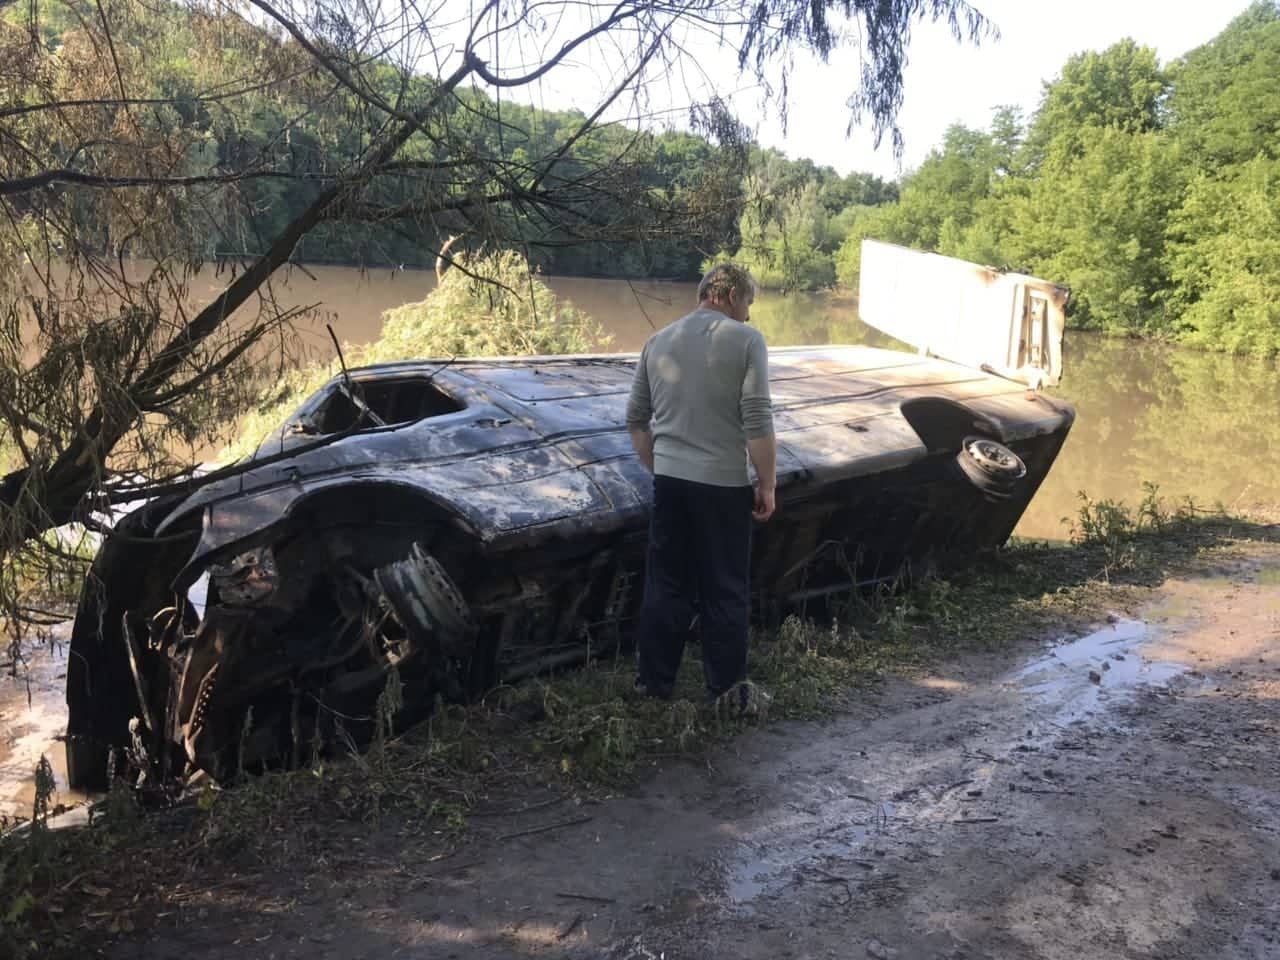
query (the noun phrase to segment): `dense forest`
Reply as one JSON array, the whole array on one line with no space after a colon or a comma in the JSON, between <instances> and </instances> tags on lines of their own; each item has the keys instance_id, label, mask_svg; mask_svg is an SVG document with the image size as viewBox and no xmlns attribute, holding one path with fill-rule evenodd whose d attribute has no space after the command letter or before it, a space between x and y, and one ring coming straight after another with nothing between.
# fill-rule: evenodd
<instances>
[{"instance_id":1,"label":"dense forest","mask_svg":"<svg viewBox=\"0 0 1280 960\"><path fill-rule=\"evenodd\" d=\"M1121 335L1176 339L1209 348L1265 354L1280 353L1280 166L1280 8L1274 0L1259 0L1211 41L1168 64L1132 41L1071 57L1049 84L1032 116L1001 106L985 131L954 126L920 166L895 184L867 174L846 175L739 138L715 136L696 114L688 130L639 132L623 124L597 126L581 137L582 113L537 110L474 90L458 91L450 120L455 150L459 136L498 170L518 170L524 158L563 150L553 173L568 182L606 156L628 155L633 174L656 202L703 211L677 228L586 236L564 230L552 219L506 231L536 237L524 253L548 274L693 278L713 255L733 255L747 262L766 286L787 290L857 285L860 240L868 236L1036 274L1073 287L1072 323ZM207 258L253 256L320 191L322 175L350 164L368 141L375 118L358 102L328 93L298 120L315 84L302 83L227 102L193 99L185 127L202 131L186 145L191 170L259 170L264 159L295 176L249 178L226 188L240 193L229 209L253 211L237 223L194 215L186 227ZM175 19L170 8L150 26L140 17L127 40L136 55L145 53L155 97L181 103L185 91L207 90L229 54L272 56L276 48L244 24L234 46L224 39L216 57L199 55L211 43L197 13ZM319 226L301 241L294 258L306 262L429 265L448 232L429 222L402 220ZM42 41L74 57L77 29L51 12L41 18ZM425 142L409 145L407 163L443 166L450 160ZM110 230L85 209L85 235L111 250ZM386 96L406 98L401 73L386 66Z\"/></svg>"}]
</instances>

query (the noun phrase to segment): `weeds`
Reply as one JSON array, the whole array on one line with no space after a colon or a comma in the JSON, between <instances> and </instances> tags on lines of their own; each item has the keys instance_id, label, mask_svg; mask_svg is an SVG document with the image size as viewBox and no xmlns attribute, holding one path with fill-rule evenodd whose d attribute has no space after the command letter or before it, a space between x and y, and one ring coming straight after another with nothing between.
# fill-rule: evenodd
<instances>
[{"instance_id":1,"label":"weeds","mask_svg":"<svg viewBox=\"0 0 1280 960\"><path fill-rule=\"evenodd\" d=\"M19 933L25 930L30 913L37 907L36 893L42 879L48 874L51 843L48 826L56 784L52 768L47 758L41 756L35 770L32 816L25 833L9 845L0 847L0 921L0 951L6 956L20 957L35 956L39 948L35 940Z\"/></svg>"},{"instance_id":2,"label":"weeds","mask_svg":"<svg viewBox=\"0 0 1280 960\"><path fill-rule=\"evenodd\" d=\"M1205 512L1189 497L1176 509L1168 510L1160 497L1157 484L1147 481L1142 484L1142 496L1134 513L1122 502L1108 499L1094 500L1083 491L1078 494L1081 504L1074 523L1065 517L1063 523L1071 523L1071 538L1074 543L1100 548L1104 559L1103 576L1109 576L1116 571L1131 571L1143 565L1150 558L1143 553L1145 536L1186 528Z\"/></svg>"}]
</instances>

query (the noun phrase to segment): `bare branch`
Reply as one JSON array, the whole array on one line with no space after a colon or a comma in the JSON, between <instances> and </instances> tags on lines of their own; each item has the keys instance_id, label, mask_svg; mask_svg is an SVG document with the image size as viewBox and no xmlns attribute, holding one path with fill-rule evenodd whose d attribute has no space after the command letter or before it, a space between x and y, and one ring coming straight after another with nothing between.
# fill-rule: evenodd
<instances>
[{"instance_id":1,"label":"bare branch","mask_svg":"<svg viewBox=\"0 0 1280 960\"><path fill-rule=\"evenodd\" d=\"M335 174L299 173L265 170L180 177L94 175L71 169L52 169L27 177L10 180L0 180L0 196L9 196L28 192L58 183L66 183L105 189L150 187L183 188L204 185L225 184L258 179L273 179L330 182L338 178Z\"/></svg>"}]
</instances>

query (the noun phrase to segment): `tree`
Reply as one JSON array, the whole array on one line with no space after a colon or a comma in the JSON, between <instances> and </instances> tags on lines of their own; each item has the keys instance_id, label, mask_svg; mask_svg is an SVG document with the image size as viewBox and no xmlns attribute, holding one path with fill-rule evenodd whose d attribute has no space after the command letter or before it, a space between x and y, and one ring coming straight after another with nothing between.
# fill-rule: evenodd
<instances>
[{"instance_id":1,"label":"tree","mask_svg":"<svg viewBox=\"0 0 1280 960\"><path fill-rule=\"evenodd\" d=\"M1109 127L1134 134L1154 130L1160 125L1160 105L1167 88L1167 78L1160 67L1156 50L1140 46L1127 38L1100 52L1086 52L1069 58L1057 79L1045 84L1041 102L1026 138L1024 164L1034 168L1043 161L1055 140L1060 151L1078 155L1086 146L1085 132Z\"/></svg>"},{"instance_id":2,"label":"tree","mask_svg":"<svg viewBox=\"0 0 1280 960\"><path fill-rule=\"evenodd\" d=\"M1259 156L1218 176L1202 174L1193 181L1171 223L1170 268L1183 338L1194 345L1269 356L1280 354L1280 305L1275 297L1280 281L1280 211L1275 200L1280 194L1280 161Z\"/></svg>"},{"instance_id":3,"label":"tree","mask_svg":"<svg viewBox=\"0 0 1280 960\"><path fill-rule=\"evenodd\" d=\"M1168 104L1169 126L1188 154L1203 170L1248 161L1259 155L1273 159L1280 157L1280 7L1272 0L1259 0L1233 21L1217 38L1185 55L1169 69L1173 85Z\"/></svg>"},{"instance_id":4,"label":"tree","mask_svg":"<svg viewBox=\"0 0 1280 960\"><path fill-rule=\"evenodd\" d=\"M774 150L757 156L743 184L743 211L739 227L740 245L734 256L750 269L758 281L767 288L810 290L832 285L836 279L830 254L836 244L832 241L828 208L823 201L823 185L811 162L793 163Z\"/></svg>"},{"instance_id":5,"label":"tree","mask_svg":"<svg viewBox=\"0 0 1280 960\"><path fill-rule=\"evenodd\" d=\"M213 440L279 368L292 319L272 298L271 278L315 242L363 245L405 227L464 233L493 245L525 247L697 229L698 191L673 199L650 190L635 157L653 142L633 127L604 124L610 110L641 119L645 83L671 69L695 36L735 38L740 64L763 81L801 46L824 58L855 34L867 38L850 112L900 142L895 125L910 27L920 19L946 20L957 37L979 38L988 23L962 0L759 0L746 11L728 0L619 0L615 3L509 5L495 0L473 7L461 23L439 6L361 4L344 0L211 0L111 5L65 0L5 9L0 19L0 371L0 421L10 469L0 477L0 560L12 561L48 529L73 520L100 527L113 505L192 484L190 447ZM555 131L523 128L509 98L594 48L616 71L594 108ZM220 287L208 303L194 303L191 279L221 251L246 254L243 264L224 265ZM493 149L517 135L523 152ZM0 583L12 611L21 603Z\"/></svg>"},{"instance_id":6,"label":"tree","mask_svg":"<svg viewBox=\"0 0 1280 960\"><path fill-rule=\"evenodd\" d=\"M958 255L962 237L972 224L994 185L997 171L997 152L991 135L956 124L948 128L941 148L930 152L917 171L903 183L897 203L863 210L847 228L847 235L835 256L836 272L841 283L856 288L859 279L861 240L866 237L923 249Z\"/></svg>"},{"instance_id":7,"label":"tree","mask_svg":"<svg viewBox=\"0 0 1280 960\"><path fill-rule=\"evenodd\" d=\"M1159 132L1130 132L1117 127L1085 127L1079 131L1080 149L1073 138L1058 141L1024 194L1014 199L1007 217L1012 230L1005 242L1006 257L1031 271L1072 287L1074 318L1078 324L1123 335L1163 335L1173 333L1163 296L1169 285L1165 254L1165 223L1181 196L1185 174L1176 147Z\"/></svg>"},{"instance_id":8,"label":"tree","mask_svg":"<svg viewBox=\"0 0 1280 960\"><path fill-rule=\"evenodd\" d=\"M1002 177L1016 176L1024 172L1022 147L1027 131L1026 124L1021 110L1018 106L1005 105L994 108L990 134L996 173Z\"/></svg>"}]
</instances>

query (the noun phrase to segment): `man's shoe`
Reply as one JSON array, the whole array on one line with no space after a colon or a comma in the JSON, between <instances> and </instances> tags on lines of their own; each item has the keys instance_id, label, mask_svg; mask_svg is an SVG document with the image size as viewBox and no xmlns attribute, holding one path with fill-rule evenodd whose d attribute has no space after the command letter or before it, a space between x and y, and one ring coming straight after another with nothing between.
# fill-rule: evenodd
<instances>
[{"instance_id":1,"label":"man's shoe","mask_svg":"<svg viewBox=\"0 0 1280 960\"><path fill-rule=\"evenodd\" d=\"M723 716L738 718L764 718L767 714L772 697L758 685L748 679L735 684L718 696L712 698L712 703L717 713Z\"/></svg>"},{"instance_id":2,"label":"man's shoe","mask_svg":"<svg viewBox=\"0 0 1280 960\"><path fill-rule=\"evenodd\" d=\"M633 685L634 692L640 697L657 699L662 700L670 700L672 696L672 690L652 690L637 676Z\"/></svg>"}]
</instances>

